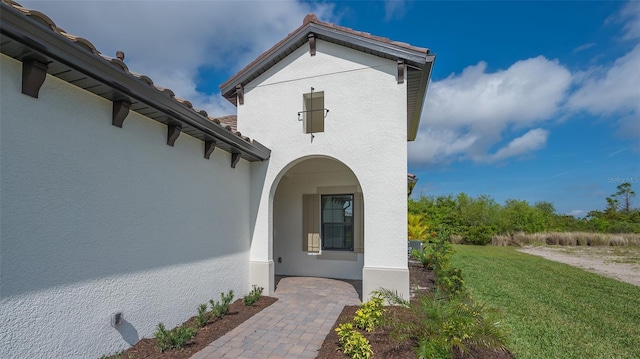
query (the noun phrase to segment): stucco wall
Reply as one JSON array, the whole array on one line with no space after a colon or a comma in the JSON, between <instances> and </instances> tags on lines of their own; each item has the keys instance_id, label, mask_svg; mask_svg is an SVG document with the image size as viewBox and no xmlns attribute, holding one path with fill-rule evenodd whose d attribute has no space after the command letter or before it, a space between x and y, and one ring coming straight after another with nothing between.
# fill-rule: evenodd
<instances>
[{"instance_id":1,"label":"stucco wall","mask_svg":"<svg viewBox=\"0 0 640 359\"><path fill-rule=\"evenodd\" d=\"M256 215L252 235L251 259L254 269L251 279L267 286L269 268L273 268L273 196L281 177L300 159L308 156L323 155L337 159L353 171L361 186L365 204L365 250L363 276L370 267L393 271L396 283L364 283L365 296L378 285L392 286L403 294L408 294L408 282L406 236L406 183L407 163L406 84L397 84L395 62L318 40L316 56L309 56L307 45L299 48L245 87L244 105L238 106L238 128L241 132L258 136L262 143L273 150L269 163L252 163L252 198L259 201L253 205ZM312 143L309 135L303 132L303 124L297 120L297 113L303 110L303 94L309 92L312 86L317 91L324 91L325 105L330 111L325 120L325 132L316 134Z\"/></svg>"},{"instance_id":2,"label":"stucco wall","mask_svg":"<svg viewBox=\"0 0 640 359\"><path fill-rule=\"evenodd\" d=\"M167 127L131 111L122 129L111 125L111 102L48 76L37 99L21 94L21 63L1 55L0 160L0 358L94 358L123 349L140 338L151 337L158 322L164 322L169 329L196 314L197 305L231 290L242 296L249 290L250 207L250 164L242 159L232 170L229 153L216 149L209 160L203 158L204 143L182 133L172 148L166 144ZM110 326L110 313L123 311L126 323L117 329Z\"/></svg>"}]
</instances>

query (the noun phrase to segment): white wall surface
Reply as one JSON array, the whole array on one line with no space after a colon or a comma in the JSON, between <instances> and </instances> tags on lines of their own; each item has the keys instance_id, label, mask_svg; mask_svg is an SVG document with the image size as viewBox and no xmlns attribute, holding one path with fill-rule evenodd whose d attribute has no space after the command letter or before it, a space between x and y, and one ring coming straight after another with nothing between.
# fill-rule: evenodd
<instances>
[{"instance_id":1,"label":"white wall surface","mask_svg":"<svg viewBox=\"0 0 640 359\"><path fill-rule=\"evenodd\" d=\"M259 202L252 204L255 219L252 229L251 261L265 273L273 266L273 198L281 177L302 158L313 156L326 156L337 159L353 171L362 188L365 205L365 245L364 268L388 269L402 274L394 288L408 295L408 282L406 236L406 175L407 171L406 122L406 84L397 84L395 62L318 40L316 56L310 56L306 45L296 50L245 87L244 105L238 106L238 130L253 136L273 151L269 162L252 164L252 199ZM314 142L310 142L310 135L303 132L303 123L297 120L297 113L303 110L303 94L309 92L312 86L317 91L324 91L325 105L330 111L325 120L325 132L315 134ZM265 280L257 271L251 275L254 280ZM268 289L271 283L258 283Z\"/></svg>"},{"instance_id":2,"label":"white wall surface","mask_svg":"<svg viewBox=\"0 0 640 359\"><path fill-rule=\"evenodd\" d=\"M0 130L0 358L94 358L123 349L142 338L151 337L158 321L171 328L196 314L197 305L218 297L222 291L234 290L239 297L249 291L250 206L250 164L242 159L234 170L230 166L230 154L216 149L209 160L203 159L204 143L183 133L172 147L166 145L167 127L131 111L122 128L111 126L111 103L48 75L37 99L21 94L21 63L1 55ZM110 326L110 313L123 311L126 323L117 329Z\"/></svg>"}]
</instances>

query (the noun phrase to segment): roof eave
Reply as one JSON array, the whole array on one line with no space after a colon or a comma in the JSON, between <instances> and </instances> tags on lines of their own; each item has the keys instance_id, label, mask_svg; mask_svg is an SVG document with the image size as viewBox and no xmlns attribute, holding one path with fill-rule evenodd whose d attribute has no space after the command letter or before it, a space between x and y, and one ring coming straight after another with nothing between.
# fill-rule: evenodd
<instances>
[{"instance_id":1,"label":"roof eave","mask_svg":"<svg viewBox=\"0 0 640 359\"><path fill-rule=\"evenodd\" d=\"M420 122L425 99L427 92L432 70L436 56L434 55L427 55L427 58L421 73L419 90L415 97L419 99L412 115L408 114L411 118L408 118L408 124L407 141L413 141L417 138L417 133Z\"/></svg>"},{"instance_id":2,"label":"roof eave","mask_svg":"<svg viewBox=\"0 0 640 359\"><path fill-rule=\"evenodd\" d=\"M171 99L169 94L158 90L140 79L134 77L103 58L77 45L43 25L32 20L12 7L0 2L1 12L0 33L20 43L48 59L59 62L70 68L96 80L114 90L112 97L120 96L133 98L154 108L179 122L185 123L201 132L205 137L217 140L229 145L232 152L239 152L242 158L252 161L261 161L270 158L270 150L256 141L249 142L243 138L226 130L198 113Z\"/></svg>"},{"instance_id":3,"label":"roof eave","mask_svg":"<svg viewBox=\"0 0 640 359\"><path fill-rule=\"evenodd\" d=\"M308 33L314 33L318 39L336 43L345 43L350 44L355 48L361 48L368 49L375 55L395 60L404 59L407 64L414 67L423 68L429 57L429 49L412 49L391 43L385 42L351 33L338 29L311 22L300 27L292 33L280 43L267 51L260 60L247 66L220 85L221 93L224 97L235 105L236 85L245 85L263 73L277 62L277 58L285 53L296 49L308 41Z\"/></svg>"}]
</instances>

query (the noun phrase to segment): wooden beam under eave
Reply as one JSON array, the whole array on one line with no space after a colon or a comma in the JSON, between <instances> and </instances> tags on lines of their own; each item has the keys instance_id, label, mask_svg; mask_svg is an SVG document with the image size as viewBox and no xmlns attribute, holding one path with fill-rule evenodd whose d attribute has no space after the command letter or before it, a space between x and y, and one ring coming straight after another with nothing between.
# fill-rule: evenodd
<instances>
[{"instance_id":1,"label":"wooden beam under eave","mask_svg":"<svg viewBox=\"0 0 640 359\"><path fill-rule=\"evenodd\" d=\"M236 86L236 92L238 105L243 105L244 103L244 89L243 85L239 84L237 85Z\"/></svg>"},{"instance_id":2,"label":"wooden beam under eave","mask_svg":"<svg viewBox=\"0 0 640 359\"><path fill-rule=\"evenodd\" d=\"M22 70L22 93L38 99L39 91L46 78L48 66L42 62L32 59L27 59L23 61Z\"/></svg>"},{"instance_id":3,"label":"wooden beam under eave","mask_svg":"<svg viewBox=\"0 0 640 359\"><path fill-rule=\"evenodd\" d=\"M117 100L113 101L112 112L112 125L117 127L122 128L125 120L128 115L130 108L130 102L125 100Z\"/></svg>"},{"instance_id":4,"label":"wooden beam under eave","mask_svg":"<svg viewBox=\"0 0 640 359\"><path fill-rule=\"evenodd\" d=\"M316 54L316 40L315 35L314 33L310 33L306 36L308 37L309 47L310 56L315 56Z\"/></svg>"},{"instance_id":5,"label":"wooden beam under eave","mask_svg":"<svg viewBox=\"0 0 640 359\"><path fill-rule=\"evenodd\" d=\"M216 141L211 140L207 140L206 142L205 140L205 145L204 158L209 159L216 146Z\"/></svg>"},{"instance_id":6,"label":"wooden beam under eave","mask_svg":"<svg viewBox=\"0 0 640 359\"><path fill-rule=\"evenodd\" d=\"M167 145L172 146L174 146L175 141L176 141L180 134L181 130L181 128L177 125L168 125Z\"/></svg>"},{"instance_id":7,"label":"wooden beam under eave","mask_svg":"<svg viewBox=\"0 0 640 359\"><path fill-rule=\"evenodd\" d=\"M405 75L406 65L404 61L405 60L399 59L397 61L397 83L399 84L403 84L405 80Z\"/></svg>"},{"instance_id":8,"label":"wooden beam under eave","mask_svg":"<svg viewBox=\"0 0 640 359\"><path fill-rule=\"evenodd\" d=\"M234 168L235 168L241 157L239 152L232 152L231 155L231 167Z\"/></svg>"}]
</instances>

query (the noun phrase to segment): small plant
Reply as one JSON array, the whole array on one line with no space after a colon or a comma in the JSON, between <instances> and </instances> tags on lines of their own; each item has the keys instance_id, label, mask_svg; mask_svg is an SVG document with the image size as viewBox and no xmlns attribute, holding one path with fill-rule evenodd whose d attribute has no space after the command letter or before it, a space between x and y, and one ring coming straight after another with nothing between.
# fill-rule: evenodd
<instances>
[{"instance_id":1,"label":"small plant","mask_svg":"<svg viewBox=\"0 0 640 359\"><path fill-rule=\"evenodd\" d=\"M427 245L422 250L416 249L412 249L411 253L411 257L415 259L420 262L425 269L433 269L434 263L434 258L432 245Z\"/></svg>"},{"instance_id":2,"label":"small plant","mask_svg":"<svg viewBox=\"0 0 640 359\"><path fill-rule=\"evenodd\" d=\"M415 302L409 302L400 297L397 293L384 289L373 292L390 303L402 306L408 309L410 315L392 319L390 323L392 330L391 337L400 340L413 340L419 344L416 350L418 358L450 358L452 349L457 348L464 353L469 346L495 349L504 347L505 334L498 321L492 320L493 313L482 305L474 301L467 295L463 295L456 297L446 297L439 289L432 293L418 295Z\"/></svg>"},{"instance_id":3,"label":"small plant","mask_svg":"<svg viewBox=\"0 0 640 359\"><path fill-rule=\"evenodd\" d=\"M264 289L263 287L258 287L255 285L253 285L253 288L249 294L243 297L243 301L244 305L249 306L253 305L253 304L259 300L262 295L262 293Z\"/></svg>"},{"instance_id":4,"label":"small plant","mask_svg":"<svg viewBox=\"0 0 640 359\"><path fill-rule=\"evenodd\" d=\"M373 297L369 301L362 304L360 309L357 310L353 321L356 327L365 330L369 332L373 331L380 323L383 317L384 312L383 299L377 297Z\"/></svg>"},{"instance_id":5,"label":"small plant","mask_svg":"<svg viewBox=\"0 0 640 359\"><path fill-rule=\"evenodd\" d=\"M194 337L196 333L196 329L185 325L177 327L171 330L167 331L163 323L158 323L157 329L154 333L154 337L158 348L161 352L172 349L182 349L189 340Z\"/></svg>"},{"instance_id":6,"label":"small plant","mask_svg":"<svg viewBox=\"0 0 640 359\"><path fill-rule=\"evenodd\" d=\"M440 270L448 268L451 255L454 253L452 246L448 238L449 236L447 232L443 231L432 243L425 243L422 250L412 250L411 254L413 258L421 262L424 268L429 269Z\"/></svg>"},{"instance_id":7,"label":"small plant","mask_svg":"<svg viewBox=\"0 0 640 359\"><path fill-rule=\"evenodd\" d=\"M198 328L204 327L212 316L213 313L207 311L208 307L207 303L202 303L198 308L198 313L195 320L195 323Z\"/></svg>"},{"instance_id":8,"label":"small plant","mask_svg":"<svg viewBox=\"0 0 640 359\"><path fill-rule=\"evenodd\" d=\"M339 343L344 353L353 359L369 359L373 353L369 342L361 333L354 329L352 323L343 323L335 329L339 337Z\"/></svg>"},{"instance_id":9,"label":"small plant","mask_svg":"<svg viewBox=\"0 0 640 359\"><path fill-rule=\"evenodd\" d=\"M440 270L436 275L436 282L439 288L449 296L461 296L466 294L466 290L462 274L462 270L458 268L451 268L444 270Z\"/></svg>"},{"instance_id":10,"label":"small plant","mask_svg":"<svg viewBox=\"0 0 640 359\"><path fill-rule=\"evenodd\" d=\"M425 215L408 213L408 240L420 240L424 241L428 240L429 234L429 227L424 223L426 220L424 216Z\"/></svg>"},{"instance_id":11,"label":"small plant","mask_svg":"<svg viewBox=\"0 0 640 359\"><path fill-rule=\"evenodd\" d=\"M234 293L231 289L228 294L221 293L221 301L217 302L210 299L211 309L212 307L211 314L212 315L218 318L221 318L228 313L229 307L234 297Z\"/></svg>"}]
</instances>

